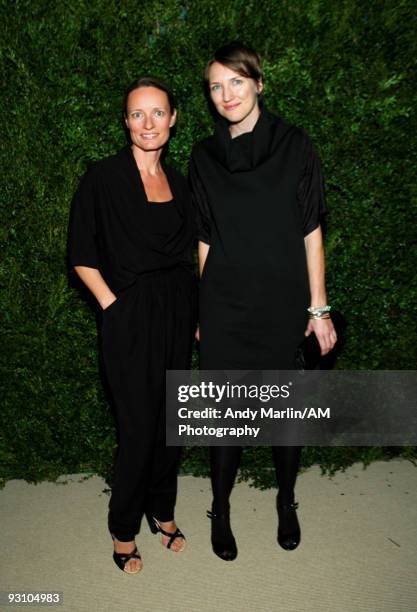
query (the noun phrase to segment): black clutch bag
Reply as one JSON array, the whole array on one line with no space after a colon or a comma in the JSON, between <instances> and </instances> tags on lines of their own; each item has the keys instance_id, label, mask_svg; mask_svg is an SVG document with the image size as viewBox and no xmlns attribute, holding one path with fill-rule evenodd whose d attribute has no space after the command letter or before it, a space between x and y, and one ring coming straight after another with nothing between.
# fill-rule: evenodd
<instances>
[{"instance_id":1,"label":"black clutch bag","mask_svg":"<svg viewBox=\"0 0 417 612\"><path fill-rule=\"evenodd\" d=\"M298 346L295 352L294 361L295 369L300 371L305 370L313 370L318 366L322 358L321 353L320 346L316 336L313 331L309 336L305 337L303 341ZM346 326L346 320L340 312L336 311L331 311L329 314L334 326L338 338L335 345L326 358L330 355L334 355L336 349L339 349L344 339L344 333Z\"/></svg>"}]
</instances>

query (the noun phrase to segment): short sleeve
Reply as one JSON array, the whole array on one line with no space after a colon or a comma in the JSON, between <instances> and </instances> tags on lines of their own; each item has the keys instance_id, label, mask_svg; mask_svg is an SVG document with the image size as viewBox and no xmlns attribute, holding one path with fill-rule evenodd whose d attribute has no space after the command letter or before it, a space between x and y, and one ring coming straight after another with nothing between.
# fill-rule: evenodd
<instances>
[{"instance_id":1,"label":"short sleeve","mask_svg":"<svg viewBox=\"0 0 417 612\"><path fill-rule=\"evenodd\" d=\"M195 162L191 156L189 168L189 180L194 208L195 212L198 232L196 233L199 240L207 244L210 244L211 234L211 214L207 195L198 173Z\"/></svg>"},{"instance_id":2,"label":"short sleeve","mask_svg":"<svg viewBox=\"0 0 417 612\"><path fill-rule=\"evenodd\" d=\"M307 137L304 146L304 165L297 191L297 198L300 209L304 237L306 236L318 227L320 223L320 217L327 212L325 201L324 186L324 180L321 169L320 159L315 149Z\"/></svg>"},{"instance_id":3,"label":"short sleeve","mask_svg":"<svg viewBox=\"0 0 417 612\"><path fill-rule=\"evenodd\" d=\"M68 234L68 262L71 267L78 266L85 266L95 268L99 268L99 261L96 242L96 217L95 213L96 201L96 193L93 173L90 169L83 177L75 194L72 201Z\"/></svg>"}]
</instances>

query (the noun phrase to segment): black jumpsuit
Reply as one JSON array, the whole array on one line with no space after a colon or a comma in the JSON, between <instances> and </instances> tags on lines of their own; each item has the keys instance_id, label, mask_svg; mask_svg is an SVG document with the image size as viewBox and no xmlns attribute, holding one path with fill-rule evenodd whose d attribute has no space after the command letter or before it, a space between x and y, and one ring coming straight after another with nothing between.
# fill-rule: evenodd
<instances>
[{"instance_id":1,"label":"black jumpsuit","mask_svg":"<svg viewBox=\"0 0 417 612\"><path fill-rule=\"evenodd\" d=\"M195 230L189 192L185 179L172 168L163 165L174 199L167 203L149 203L130 147L125 147L116 155L94 164L83 178L72 204L69 237L69 261L71 266L86 266L98 269L117 299L102 312L102 352L105 369L114 402L119 432L119 442L109 509L109 528L119 541L132 541L139 530L140 520L144 512L148 512L161 521L173 520L176 495L179 448L165 446L165 373L167 369L185 369L189 368L196 316L196 284L193 268L192 252Z\"/></svg>"},{"instance_id":2,"label":"black jumpsuit","mask_svg":"<svg viewBox=\"0 0 417 612\"><path fill-rule=\"evenodd\" d=\"M232 139L226 121L221 119L217 122L214 134L194 147L190 164L190 180L199 222L199 239L210 246L200 284L199 320L200 330L200 365L203 370L261 370L294 369L294 352L303 338L308 320L307 307L311 304L304 237L319 226L321 214L325 212L322 177L319 158L304 132L263 109L253 130ZM240 458L240 447L212 447L210 451L214 510L220 514L227 511L229 497ZM281 503L292 503L301 447L273 447L273 455Z\"/></svg>"}]
</instances>

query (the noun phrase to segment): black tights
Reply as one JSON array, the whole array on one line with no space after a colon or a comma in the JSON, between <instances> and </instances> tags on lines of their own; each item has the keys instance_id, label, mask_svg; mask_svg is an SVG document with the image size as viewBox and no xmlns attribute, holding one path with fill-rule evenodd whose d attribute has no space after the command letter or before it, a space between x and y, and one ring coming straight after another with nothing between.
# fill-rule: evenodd
<instances>
[{"instance_id":1,"label":"black tights","mask_svg":"<svg viewBox=\"0 0 417 612\"><path fill-rule=\"evenodd\" d=\"M210 447L210 457L211 477L213 496L213 511L219 513L228 509L229 505L229 499L240 462L242 447L236 446L229 447ZM299 466L301 451L302 447L298 446L292 447L272 447L272 453L279 493L278 495L280 503L287 504L294 502L294 488Z\"/></svg>"}]
</instances>

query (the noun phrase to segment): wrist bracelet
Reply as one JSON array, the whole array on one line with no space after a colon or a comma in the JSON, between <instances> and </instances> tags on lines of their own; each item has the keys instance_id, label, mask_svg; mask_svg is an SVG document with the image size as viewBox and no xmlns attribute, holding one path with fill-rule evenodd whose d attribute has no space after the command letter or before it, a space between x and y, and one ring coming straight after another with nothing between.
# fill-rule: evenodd
<instances>
[{"instance_id":1,"label":"wrist bracelet","mask_svg":"<svg viewBox=\"0 0 417 612\"><path fill-rule=\"evenodd\" d=\"M313 319L317 320L322 319L329 319L331 318L329 313L327 312L321 315L313 314L310 313L309 315L309 319Z\"/></svg>"},{"instance_id":2,"label":"wrist bracelet","mask_svg":"<svg viewBox=\"0 0 417 612\"><path fill-rule=\"evenodd\" d=\"M311 307L307 308L307 309L310 314L311 315L320 317L324 314L330 312L332 306L326 305L323 306L315 307Z\"/></svg>"}]
</instances>

